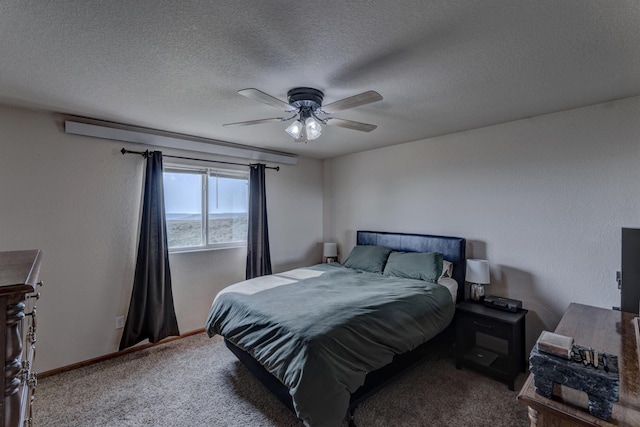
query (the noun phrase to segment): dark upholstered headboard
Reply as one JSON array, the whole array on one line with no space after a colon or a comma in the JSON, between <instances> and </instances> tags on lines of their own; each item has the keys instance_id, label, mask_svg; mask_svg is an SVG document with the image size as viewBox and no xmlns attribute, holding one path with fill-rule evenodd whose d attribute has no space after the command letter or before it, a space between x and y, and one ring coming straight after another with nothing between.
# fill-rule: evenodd
<instances>
[{"instance_id":1,"label":"dark upholstered headboard","mask_svg":"<svg viewBox=\"0 0 640 427\"><path fill-rule=\"evenodd\" d=\"M374 245L387 247L396 251L411 252L439 252L443 254L443 258L454 264L453 277L458 284L457 302L464 300L465 290L466 258L466 239L457 237L413 234L384 232L362 231L357 231L357 245Z\"/></svg>"}]
</instances>

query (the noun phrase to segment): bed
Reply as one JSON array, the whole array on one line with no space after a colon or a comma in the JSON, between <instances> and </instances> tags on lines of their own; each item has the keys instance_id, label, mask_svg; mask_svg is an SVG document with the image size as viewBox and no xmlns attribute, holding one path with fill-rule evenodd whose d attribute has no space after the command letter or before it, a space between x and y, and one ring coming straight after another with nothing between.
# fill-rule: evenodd
<instances>
[{"instance_id":1,"label":"bed","mask_svg":"<svg viewBox=\"0 0 640 427\"><path fill-rule=\"evenodd\" d=\"M343 266L322 264L250 280L228 287L216 296L206 326L209 335L222 334L228 348L286 405L309 426L339 426L347 413L351 413L360 402L415 363L433 352L446 350L452 336L452 321L456 302L464 298L465 238L382 232L358 231L356 246ZM403 267L408 259L430 266L418 276L394 273L394 267ZM453 267L449 272L449 288L435 283L437 265L442 271L443 259L452 263Z\"/></svg>"}]
</instances>

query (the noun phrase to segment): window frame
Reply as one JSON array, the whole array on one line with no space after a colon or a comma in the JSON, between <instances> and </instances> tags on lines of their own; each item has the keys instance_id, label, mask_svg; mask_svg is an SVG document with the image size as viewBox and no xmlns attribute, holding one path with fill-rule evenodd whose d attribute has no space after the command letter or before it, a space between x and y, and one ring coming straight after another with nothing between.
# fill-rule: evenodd
<instances>
[{"instance_id":1,"label":"window frame","mask_svg":"<svg viewBox=\"0 0 640 427\"><path fill-rule=\"evenodd\" d=\"M163 172L163 180L165 173L175 173L196 174L201 176L201 218L202 228L201 232L202 240L202 245L175 247L168 247L169 253L193 252L235 248L247 248L247 236L241 241L217 243L209 243L209 178L213 176L217 178L219 173L223 177L245 179L249 187L249 171L213 167L195 166L180 164L173 164L169 163L164 165ZM248 220L249 200L248 188L247 191L247 218ZM165 223L168 222L166 218L166 202L165 205ZM215 194L218 196L217 189Z\"/></svg>"}]
</instances>

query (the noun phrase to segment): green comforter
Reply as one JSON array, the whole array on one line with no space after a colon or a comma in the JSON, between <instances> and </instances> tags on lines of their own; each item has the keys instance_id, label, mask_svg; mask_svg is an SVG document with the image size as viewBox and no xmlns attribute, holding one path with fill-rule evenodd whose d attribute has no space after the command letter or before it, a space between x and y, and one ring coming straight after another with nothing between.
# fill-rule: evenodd
<instances>
[{"instance_id":1,"label":"green comforter","mask_svg":"<svg viewBox=\"0 0 640 427\"><path fill-rule=\"evenodd\" d=\"M412 350L444 329L454 317L454 306L450 292L443 286L418 280L398 278L363 272L331 264L321 264L311 267L254 279L227 288L216 297L207 320L207 331L210 336L220 334L240 348L248 352L289 389L298 416L310 426L338 426L345 417L351 393L363 384L366 373L377 369L391 362L394 355Z\"/></svg>"}]
</instances>

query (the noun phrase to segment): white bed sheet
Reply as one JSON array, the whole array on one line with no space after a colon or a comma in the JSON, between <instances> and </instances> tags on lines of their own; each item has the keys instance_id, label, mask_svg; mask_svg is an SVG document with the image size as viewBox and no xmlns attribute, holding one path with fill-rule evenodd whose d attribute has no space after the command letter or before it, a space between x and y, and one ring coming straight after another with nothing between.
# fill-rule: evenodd
<instances>
[{"instance_id":1,"label":"white bed sheet","mask_svg":"<svg viewBox=\"0 0 640 427\"><path fill-rule=\"evenodd\" d=\"M437 283L447 288L451 294L453 302L456 303L457 294L458 288L458 284L456 280L452 278L448 277L441 277L438 281Z\"/></svg>"}]
</instances>

